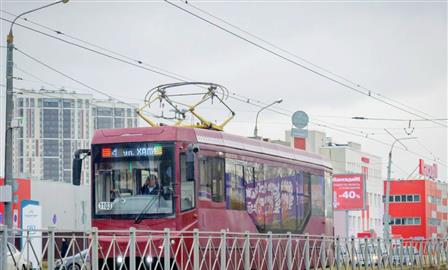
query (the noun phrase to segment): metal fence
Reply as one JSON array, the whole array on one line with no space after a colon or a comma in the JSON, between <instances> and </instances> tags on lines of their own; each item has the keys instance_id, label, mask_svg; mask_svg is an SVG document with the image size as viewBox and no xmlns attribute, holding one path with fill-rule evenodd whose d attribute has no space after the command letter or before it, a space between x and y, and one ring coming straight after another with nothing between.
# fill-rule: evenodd
<instances>
[{"instance_id":1,"label":"metal fence","mask_svg":"<svg viewBox=\"0 0 448 270\"><path fill-rule=\"evenodd\" d=\"M447 269L448 251L448 239L398 239L386 240L378 238L374 239L344 238L311 235L260 233L239 233L224 231L217 232L189 231L144 231L132 229L124 231L99 231L95 229L83 232L73 232L50 229L44 230L8 230L4 227L0 227L1 238L0 259L2 269L12 270L35 269L79 270L90 269L111 270L190 269L194 270L257 269L269 270L278 269L421 269L428 267ZM62 239L66 239L66 244L62 244Z\"/></svg>"}]
</instances>

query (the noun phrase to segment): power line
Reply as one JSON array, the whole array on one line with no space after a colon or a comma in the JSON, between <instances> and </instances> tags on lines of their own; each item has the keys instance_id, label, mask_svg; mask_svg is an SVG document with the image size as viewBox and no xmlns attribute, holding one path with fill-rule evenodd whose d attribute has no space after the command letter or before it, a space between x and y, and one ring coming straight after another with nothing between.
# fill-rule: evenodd
<instances>
[{"instance_id":1,"label":"power line","mask_svg":"<svg viewBox=\"0 0 448 270\"><path fill-rule=\"evenodd\" d=\"M447 121L448 119L448 118L444 118L428 119L406 119L388 118L378 118L360 117L352 117L351 119L355 120L359 120L378 121L402 121L406 122L413 121Z\"/></svg>"},{"instance_id":2,"label":"power line","mask_svg":"<svg viewBox=\"0 0 448 270\"><path fill-rule=\"evenodd\" d=\"M14 68L25 74L34 78L40 82L47 85L57 89L47 89L49 90L53 90L68 89L79 92L86 91L86 89L81 89L74 86L58 84L43 79L35 74L23 69L18 67L17 64L14 64Z\"/></svg>"},{"instance_id":3,"label":"power line","mask_svg":"<svg viewBox=\"0 0 448 270\"><path fill-rule=\"evenodd\" d=\"M157 66L149 64L139 59L125 55L121 53L93 43L74 36L66 33L60 30L55 29L38 23L30 20L25 17L22 18L25 21L45 29L58 35L63 36L82 43L98 49L99 49L128 60L135 63L127 63L143 69L146 69L141 66L145 66L149 68L148 72L149 71L174 79L183 81L192 80L192 79ZM21 24L16 23L16 24L29 30L34 31L47 36L48 37L54 38L67 43L69 42L62 39L58 39L57 37L46 34L33 28L27 27ZM17 15L12 13L5 10L0 9L0 11L15 17ZM73 42L68 44L76 46ZM94 50L90 52L100 53ZM89 49L79 45L84 49ZM7 21L10 21L6 19L0 18ZM114 60L120 60L114 58Z\"/></svg>"},{"instance_id":4,"label":"power line","mask_svg":"<svg viewBox=\"0 0 448 270\"><path fill-rule=\"evenodd\" d=\"M109 98L123 103L135 108L135 106L133 105L118 99L110 95L105 92L92 87L54 68L45 63L38 59L26 53L19 49L20 48L15 47L15 50L32 60L63 76L89 89L93 91L101 94ZM318 126L323 127L340 132L360 137L364 137L364 136L357 133L352 132L322 124L311 121L309 122ZM367 139L389 146L390 144L379 140L368 137L365 137ZM398 148L418 156L424 157L424 156L409 150L403 148L397 147ZM270 110L289 117L290 114L279 112L274 110ZM257 104L249 103L254 106L261 107L263 106ZM435 161L444 166L448 166L439 161ZM234 99L245 102L246 101L235 98Z\"/></svg>"},{"instance_id":5,"label":"power line","mask_svg":"<svg viewBox=\"0 0 448 270\"><path fill-rule=\"evenodd\" d=\"M72 77L53 67L34 57L16 47L14 49L26 57L42 65L58 74L71 80L95 92L103 95L107 97L112 100L114 100L127 105L135 109L139 109L135 105L121 100L111 95L106 93L106 92L90 86L85 83L84 83L79 80ZM154 116L155 116L152 112L147 112L150 114Z\"/></svg>"},{"instance_id":6,"label":"power line","mask_svg":"<svg viewBox=\"0 0 448 270\"><path fill-rule=\"evenodd\" d=\"M90 45L120 56L120 57L124 57L139 64L143 64L147 65L143 61L135 59L114 51L92 43L64 33L61 31L36 23L24 18L26 21L34 24L61 35L63 35L76 40ZM79 45L51 35L49 35L40 31L18 24L19 26L24 27L32 31L36 31L41 34L67 43L89 51L91 52L98 53L103 56L108 55L96 50L92 50L84 46ZM174 76L165 73L174 74L174 73L164 70L167 72L163 73L157 72L157 74L165 76L181 81L185 81L185 79L191 80L193 79L177 74ZM233 92L230 93L234 96L240 97L240 99L245 99L249 104L251 100L257 102L257 103L265 105L264 103L258 100L240 95ZM145 69L151 72L154 72L154 70L145 68L139 65L126 61L123 63L130 64L136 67ZM118 58L111 56L113 60L117 60L123 62ZM8 14L12 14L12 13L2 10ZM160 68L150 65L151 67L160 69ZM230 97L235 99L235 97L230 96ZM360 133L366 133L361 131ZM1 18L5 21L6 19Z\"/></svg>"},{"instance_id":7,"label":"power line","mask_svg":"<svg viewBox=\"0 0 448 270\"><path fill-rule=\"evenodd\" d=\"M54 87L58 87L54 85L46 81L45 81L38 77L20 68L15 64L14 67L16 69L23 73L36 79L40 82L49 86Z\"/></svg>"},{"instance_id":8,"label":"power line","mask_svg":"<svg viewBox=\"0 0 448 270\"><path fill-rule=\"evenodd\" d=\"M108 55L104 53L86 47L51 35L45 33L40 31L20 24L15 24L27 29L44 35L58 40L66 43L107 57L115 60L141 68L145 69L149 71L154 72L153 70L142 67L138 65L113 56ZM322 124L315 122L309 122L313 124L340 132L372 140L385 145L391 145L385 142L366 137L365 132L361 131L355 131L355 132L343 130L343 129L332 127L326 124ZM261 106L250 102L250 100L256 100L250 98L241 96L236 94L232 92L234 96L230 96L230 98L249 104L259 107ZM118 100L120 102L126 103L98 90L94 89L87 85L73 78L69 77L68 78L94 91L99 92L104 95L105 95L114 100ZM155 71L155 73L175 79L181 81L185 81L180 78L175 77L169 75L162 72ZM270 108L268 110L290 117L290 113L286 113L274 110ZM56 72L62 75L67 77L68 76L44 64L46 66ZM421 156L420 154L408 150L407 151L416 155ZM8 20L0 17L1 20L10 21ZM244 99L239 98L235 96L243 97ZM258 103L263 104L259 100ZM288 111L284 109L280 110ZM34 58L35 60L40 61ZM445 164L441 164L445 166Z\"/></svg>"},{"instance_id":9,"label":"power line","mask_svg":"<svg viewBox=\"0 0 448 270\"><path fill-rule=\"evenodd\" d=\"M28 18L23 18L23 20L53 32L59 35L62 35L72 39L119 56L134 62L134 63L109 55L103 53L72 42L67 41L26 26L19 24L15 24L29 30L34 31L69 44L113 59L140 68L142 68L157 74L181 81L192 80L192 79L169 71L156 66L147 64L142 61L95 44L65 33L63 32L27 19ZM272 46L290 54L299 59L313 65L318 68L341 78L359 87L360 85L354 83L347 79L321 67L312 63L309 61L285 50L259 37L252 34L209 13L190 4L193 7L208 15L213 17L239 30L249 34L254 37ZM248 100L252 100L262 104L261 101L242 96L232 92L232 94ZM0 10L1 11L12 16L16 15L4 10ZM426 120L434 122L439 125L447 126L437 122L428 119ZM141 66L142 65L150 67L149 69ZM367 89L370 97L371 90ZM8 19L1 18L2 20L9 21ZM172 4L171 2L167 1L168 3ZM360 92L355 89L351 89L354 90ZM154 70L156 69L161 71Z\"/></svg>"},{"instance_id":10,"label":"power line","mask_svg":"<svg viewBox=\"0 0 448 270\"><path fill-rule=\"evenodd\" d=\"M31 73L21 68L18 68L16 64L15 64L14 68L38 80L38 81L43 83L53 88L54 89L50 89L46 88L42 90L55 91L65 90L69 92L67 93L73 95L76 94L88 94L83 92L86 91L90 91L87 89L80 89L76 87L61 85L44 80L34 74ZM116 97L130 99L141 103L141 99L134 98L117 95L114 96ZM33 89L32 89L21 88L16 90L26 90L32 92L37 90ZM32 81L23 79L25 80L23 81L27 81L34 82ZM72 91L76 92L74 93L70 92Z\"/></svg>"},{"instance_id":11,"label":"power line","mask_svg":"<svg viewBox=\"0 0 448 270\"><path fill-rule=\"evenodd\" d=\"M191 2L179 0L181 2L183 2L189 6L207 15L246 34L253 38L254 38L278 50L291 56L304 62L325 72L343 80L351 84L356 87L363 89L371 93L379 96L406 107L424 114L430 117L434 117L416 108L387 97L371 90L347 78L329 70L306 59L273 43L244 29L221 18L194 5Z\"/></svg>"},{"instance_id":12,"label":"power line","mask_svg":"<svg viewBox=\"0 0 448 270\"><path fill-rule=\"evenodd\" d=\"M302 61L319 69L343 80L357 87L365 90L371 93L379 96L406 107L424 114L430 117L434 117L429 114L418 109L405 104L393 99L387 97L383 95L365 87L345 77L335 73L306 59L296 54L284 49L277 45L258 36L253 34L246 30L231 23L192 4L191 2L185 1L185 5L186 4L199 11L240 31L272 47L285 53ZM432 120L438 120L437 118ZM182 2L184 1L178 0Z\"/></svg>"},{"instance_id":13,"label":"power line","mask_svg":"<svg viewBox=\"0 0 448 270\"><path fill-rule=\"evenodd\" d=\"M446 162L442 160L438 157L427 147L422 143L421 143L419 139L416 139L416 142L424 149L432 156L433 156L433 160L435 161L438 160L442 162Z\"/></svg>"},{"instance_id":14,"label":"power line","mask_svg":"<svg viewBox=\"0 0 448 270\"><path fill-rule=\"evenodd\" d=\"M409 171L408 173L407 171L403 169L394 162L391 163L391 164L402 172L405 174L403 175L409 175Z\"/></svg>"},{"instance_id":15,"label":"power line","mask_svg":"<svg viewBox=\"0 0 448 270\"><path fill-rule=\"evenodd\" d=\"M44 66L58 74L71 80L91 90L101 94L111 99L116 100L122 102L122 101L119 100L103 91L99 90L88 85L64 73L50 66L38 59L26 53L20 49L16 47L14 49L23 55L32 60ZM124 102L123 103L127 104L128 103Z\"/></svg>"},{"instance_id":16,"label":"power line","mask_svg":"<svg viewBox=\"0 0 448 270\"><path fill-rule=\"evenodd\" d=\"M356 131L352 131L342 128L335 127L332 123L331 125L320 120L316 120L320 122L313 121L309 121L309 123L319 127L329 129L341 133L348 134L354 136L363 138L374 142L380 144L387 146L391 146L391 143L386 142L367 136L366 137L366 133L362 134L362 132ZM432 160L433 159L421 154L399 146L396 146L397 149L410 153L418 157L422 157L423 158ZM268 110L285 116L290 116L292 112L288 113L281 112L270 108L266 109ZM448 164L442 161L436 161L437 163L445 167L448 167ZM247 103L260 108L264 106L252 103ZM236 100L246 103L244 100L233 97Z\"/></svg>"},{"instance_id":17,"label":"power line","mask_svg":"<svg viewBox=\"0 0 448 270\"><path fill-rule=\"evenodd\" d=\"M46 36L77 47L108 58L124 63L143 69L144 69L153 73L157 74L174 79L180 81L185 81L185 80L169 74L150 68L145 67L129 61L119 58L109 54L107 54L97 50L89 48L85 46L57 37L35 29L21 24L15 23L15 25L22 27L29 30ZM0 19L9 22L13 22L9 20L1 17L0 18Z\"/></svg>"},{"instance_id":18,"label":"power line","mask_svg":"<svg viewBox=\"0 0 448 270\"><path fill-rule=\"evenodd\" d=\"M41 91L37 91L34 89L30 89L18 87L13 87L14 90L18 90L13 92L15 95L19 95L23 94L23 92L31 94L33 94L49 98L59 98L60 96L61 95L56 92L53 92L53 90L45 89L43 88L39 90L43 90ZM0 87L6 88L6 85L4 84L0 84ZM64 93L67 94L72 94L73 96L73 93ZM76 93L79 94L84 94L85 96L85 93Z\"/></svg>"},{"instance_id":19,"label":"power line","mask_svg":"<svg viewBox=\"0 0 448 270\"><path fill-rule=\"evenodd\" d=\"M282 59L297 66L301 68L309 71L317 75L333 82L339 85L361 94L372 98L385 104L407 113L411 114L420 118L428 120L444 127L448 127L448 125L432 120L406 109L402 108L384 100L372 95L371 91L365 92L363 91L351 86L346 83L340 81L302 64L270 49L253 41L227 29L193 12L171 2L167 0L163 0L167 3L207 23L229 34L253 45L254 46Z\"/></svg>"}]
</instances>

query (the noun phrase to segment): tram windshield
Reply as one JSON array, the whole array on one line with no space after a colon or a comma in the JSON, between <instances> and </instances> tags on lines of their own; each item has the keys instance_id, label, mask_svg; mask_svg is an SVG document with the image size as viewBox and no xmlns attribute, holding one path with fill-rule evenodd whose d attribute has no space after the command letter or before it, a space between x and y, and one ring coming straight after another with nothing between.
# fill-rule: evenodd
<instances>
[{"instance_id":1,"label":"tram windshield","mask_svg":"<svg viewBox=\"0 0 448 270\"><path fill-rule=\"evenodd\" d=\"M143 217L150 217L173 214L173 192L174 188L173 148L173 144L147 143L138 142L140 143L127 143L104 145L93 145L92 157L94 161L94 187L93 191L95 204L94 208L96 216L110 216L125 215L130 218L134 218L139 219Z\"/></svg>"}]
</instances>

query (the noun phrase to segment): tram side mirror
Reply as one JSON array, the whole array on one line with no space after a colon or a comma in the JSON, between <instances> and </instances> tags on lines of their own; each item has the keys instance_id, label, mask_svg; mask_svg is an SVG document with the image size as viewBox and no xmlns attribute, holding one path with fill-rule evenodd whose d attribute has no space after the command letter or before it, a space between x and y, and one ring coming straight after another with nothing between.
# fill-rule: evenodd
<instances>
[{"instance_id":1,"label":"tram side mirror","mask_svg":"<svg viewBox=\"0 0 448 270\"><path fill-rule=\"evenodd\" d=\"M74 158L73 160L72 173L72 178L73 185L78 186L80 185L81 179L82 160L83 159L78 158Z\"/></svg>"},{"instance_id":2,"label":"tram side mirror","mask_svg":"<svg viewBox=\"0 0 448 270\"><path fill-rule=\"evenodd\" d=\"M192 144L191 143L188 147L188 150L186 154L186 180L189 181L195 181L195 154L199 152L199 146Z\"/></svg>"},{"instance_id":3,"label":"tram side mirror","mask_svg":"<svg viewBox=\"0 0 448 270\"><path fill-rule=\"evenodd\" d=\"M81 178L82 162L85 157L89 156L91 152L90 151L89 149L79 149L75 151L72 167L72 184L78 187L81 183ZM83 157L80 156L84 153Z\"/></svg>"}]
</instances>

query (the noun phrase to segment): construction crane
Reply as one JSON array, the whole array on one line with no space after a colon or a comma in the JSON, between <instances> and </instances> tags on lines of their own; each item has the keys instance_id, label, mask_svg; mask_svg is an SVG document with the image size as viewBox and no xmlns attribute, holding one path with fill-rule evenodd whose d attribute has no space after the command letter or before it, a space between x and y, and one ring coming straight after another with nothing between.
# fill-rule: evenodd
<instances>
[{"instance_id":1,"label":"construction crane","mask_svg":"<svg viewBox=\"0 0 448 270\"><path fill-rule=\"evenodd\" d=\"M163 107L166 102L174 113L174 117L165 117L162 110L161 116L156 116L159 118L176 120L174 126L179 126L195 128L210 129L221 131L223 130L225 125L235 117L235 113L225 102L230 92L223 86L218 84L206 82L180 82L178 83L163 84L153 88L146 93L143 106L137 110L137 114L152 127L160 126L161 124L153 120L142 112L147 108L151 108L157 101ZM229 115L219 124L215 124L211 121L200 115L197 110L200 106L208 101L214 102L215 99L221 103L229 111ZM174 89L186 86L194 86L204 91L191 93L174 93ZM177 101L176 98L195 97L199 97L201 99L191 104ZM198 120L198 122L194 124L184 124L189 115Z\"/></svg>"}]
</instances>

